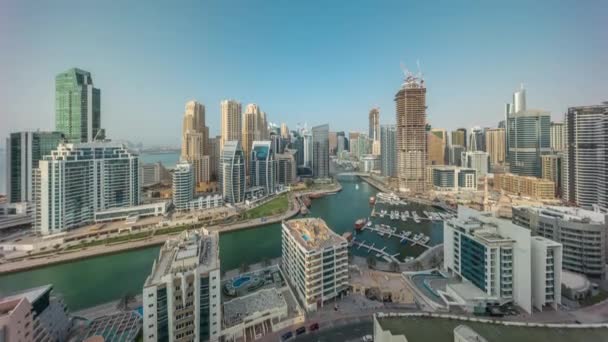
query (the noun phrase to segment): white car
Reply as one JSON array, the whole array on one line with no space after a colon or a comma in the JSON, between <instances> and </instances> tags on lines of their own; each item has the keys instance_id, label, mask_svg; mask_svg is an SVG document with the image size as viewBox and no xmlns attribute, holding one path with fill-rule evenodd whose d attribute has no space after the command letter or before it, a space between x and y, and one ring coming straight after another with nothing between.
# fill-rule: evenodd
<instances>
[{"instance_id":1,"label":"white car","mask_svg":"<svg viewBox=\"0 0 608 342\"><path fill-rule=\"evenodd\" d=\"M362 337L362 341L365 342L373 342L373 339L372 335L366 335Z\"/></svg>"}]
</instances>

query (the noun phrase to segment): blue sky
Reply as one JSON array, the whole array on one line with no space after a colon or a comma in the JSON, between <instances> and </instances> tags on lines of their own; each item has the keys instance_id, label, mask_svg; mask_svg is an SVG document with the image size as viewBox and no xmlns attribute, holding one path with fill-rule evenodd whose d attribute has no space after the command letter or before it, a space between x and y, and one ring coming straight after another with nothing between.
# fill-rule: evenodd
<instances>
[{"instance_id":1,"label":"blue sky","mask_svg":"<svg viewBox=\"0 0 608 342\"><path fill-rule=\"evenodd\" d=\"M381 123L393 123L395 119L393 97L402 82L401 62L414 70L419 59L427 82L428 120L432 126L450 129L458 127L495 126L501 118L504 105L522 81L527 87L529 107L547 109L559 120L568 106L600 103L608 99L608 42L607 1L495 1L332 1L202 1L152 2L118 1L0 1L0 136L22 129L51 129L54 125L54 75L75 66L92 72L95 85L102 89L102 124L112 139L126 139L152 144L178 144L180 137L181 118L186 100L197 99L207 106L207 122L213 134L219 131L219 101L232 97L245 104L254 102L267 112L271 121L295 127L298 122L313 124L329 123L332 130L367 130L367 113L372 106L381 106Z\"/></svg>"}]
</instances>

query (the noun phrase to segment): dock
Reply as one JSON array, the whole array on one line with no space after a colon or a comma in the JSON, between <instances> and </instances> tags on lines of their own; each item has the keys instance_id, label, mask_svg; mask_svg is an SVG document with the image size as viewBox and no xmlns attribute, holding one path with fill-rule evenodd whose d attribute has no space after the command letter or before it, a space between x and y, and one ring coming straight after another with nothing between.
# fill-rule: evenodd
<instances>
[{"instance_id":1,"label":"dock","mask_svg":"<svg viewBox=\"0 0 608 342\"><path fill-rule=\"evenodd\" d=\"M432 247L431 246L427 244L423 244L409 237L404 236L400 234L397 234L392 230L381 228L369 227L365 226L367 227L363 227L362 231L367 230L369 230L376 233L381 236L385 236L386 235L391 238L397 238L401 243L405 240L409 242L413 245L419 245L423 247L428 249Z\"/></svg>"},{"instance_id":2,"label":"dock","mask_svg":"<svg viewBox=\"0 0 608 342\"><path fill-rule=\"evenodd\" d=\"M400 264L400 261L395 257L399 255L399 253L394 254L392 255L385 251L387 247L383 247L382 249L375 247L375 243L370 244L372 245L366 244L365 240L361 241L354 239L353 238L352 243L353 245L357 246L357 250L358 249L362 248L367 250L368 255L371 251L377 252L375 253L382 255L383 259L389 261L387 260L394 261Z\"/></svg>"}]
</instances>

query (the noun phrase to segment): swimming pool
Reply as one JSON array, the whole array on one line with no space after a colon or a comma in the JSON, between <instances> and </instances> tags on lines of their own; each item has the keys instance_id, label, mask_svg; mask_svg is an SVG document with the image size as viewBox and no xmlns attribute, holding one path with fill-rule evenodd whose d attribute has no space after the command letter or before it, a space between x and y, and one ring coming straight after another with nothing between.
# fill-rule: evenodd
<instances>
[{"instance_id":1,"label":"swimming pool","mask_svg":"<svg viewBox=\"0 0 608 342\"><path fill-rule=\"evenodd\" d=\"M304 234L302 234L302 237L305 242L308 242L310 239L308 235Z\"/></svg>"},{"instance_id":2,"label":"swimming pool","mask_svg":"<svg viewBox=\"0 0 608 342\"><path fill-rule=\"evenodd\" d=\"M249 282L251 279L251 277L249 276L241 276L238 278L234 279L232 285L235 289L240 287L244 284Z\"/></svg>"}]
</instances>

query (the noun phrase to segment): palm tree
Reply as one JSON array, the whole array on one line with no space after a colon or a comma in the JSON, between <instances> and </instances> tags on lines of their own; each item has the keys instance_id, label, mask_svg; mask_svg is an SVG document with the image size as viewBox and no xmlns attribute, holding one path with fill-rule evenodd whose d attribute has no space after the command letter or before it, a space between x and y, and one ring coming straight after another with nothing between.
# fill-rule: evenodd
<instances>
[{"instance_id":1,"label":"palm tree","mask_svg":"<svg viewBox=\"0 0 608 342\"><path fill-rule=\"evenodd\" d=\"M373 269L376 265L376 259L372 255L368 255L366 260L367 262L368 267Z\"/></svg>"}]
</instances>

